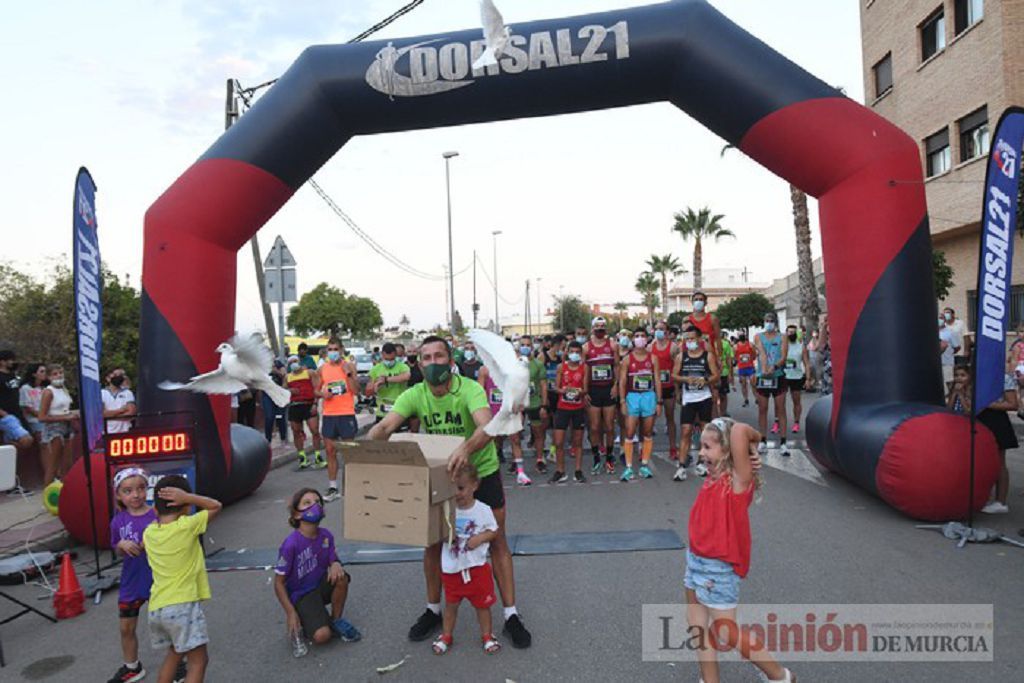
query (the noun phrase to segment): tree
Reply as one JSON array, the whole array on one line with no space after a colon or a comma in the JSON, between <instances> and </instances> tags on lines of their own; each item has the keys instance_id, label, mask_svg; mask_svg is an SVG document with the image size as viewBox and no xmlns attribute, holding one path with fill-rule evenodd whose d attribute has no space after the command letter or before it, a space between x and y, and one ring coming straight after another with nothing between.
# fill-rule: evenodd
<instances>
[{"instance_id":1,"label":"tree","mask_svg":"<svg viewBox=\"0 0 1024 683\"><path fill-rule=\"evenodd\" d=\"M693 263L694 288L699 290L702 286L702 240L707 239L713 239L717 242L724 237L735 237L732 231L722 226L720 222L725 215L713 214L707 206L696 212L691 208L674 214L674 223L671 229L678 233L684 241L694 239Z\"/></svg>"},{"instance_id":2,"label":"tree","mask_svg":"<svg viewBox=\"0 0 1024 683\"><path fill-rule=\"evenodd\" d=\"M668 315L666 322L670 326L682 327L688 315L686 312L680 311L676 311Z\"/></svg>"},{"instance_id":3,"label":"tree","mask_svg":"<svg viewBox=\"0 0 1024 683\"><path fill-rule=\"evenodd\" d=\"M790 190L793 213L798 265L798 276L801 312L803 322L808 329L818 329L820 312L815 282L811 252L811 238L809 216L806 193L791 184Z\"/></svg>"},{"instance_id":4,"label":"tree","mask_svg":"<svg viewBox=\"0 0 1024 683\"><path fill-rule=\"evenodd\" d=\"M663 316L668 316L668 278L670 275L674 277L686 273L685 269L680 264L678 259L671 254L660 256L652 254L646 264L654 275L660 276L661 284L661 299Z\"/></svg>"},{"instance_id":5,"label":"tree","mask_svg":"<svg viewBox=\"0 0 1024 683\"><path fill-rule=\"evenodd\" d=\"M936 296L938 300L945 300L948 296L954 280L954 272L951 266L948 265L944 252L933 250L932 254L933 272L933 279Z\"/></svg>"},{"instance_id":6,"label":"tree","mask_svg":"<svg viewBox=\"0 0 1024 683\"><path fill-rule=\"evenodd\" d=\"M775 310L771 301L762 294L757 292L752 292L731 300L718 306L715 312L723 330L738 330L761 325L766 314Z\"/></svg>"},{"instance_id":7,"label":"tree","mask_svg":"<svg viewBox=\"0 0 1024 683\"><path fill-rule=\"evenodd\" d=\"M616 302L613 307L617 314L618 321L620 329L622 327L625 314L628 309L628 304L624 302Z\"/></svg>"},{"instance_id":8,"label":"tree","mask_svg":"<svg viewBox=\"0 0 1024 683\"><path fill-rule=\"evenodd\" d=\"M312 290L304 294L298 303L289 312L286 323L298 334L304 336L315 334L323 334L328 336L357 337L368 335L381 326L383 321L379 308L376 303L367 298L351 295L326 283L320 283Z\"/></svg>"},{"instance_id":9,"label":"tree","mask_svg":"<svg viewBox=\"0 0 1024 683\"><path fill-rule=\"evenodd\" d=\"M577 327L581 327L589 329L591 317L591 309L578 295L565 295L560 297L554 297L553 321L556 321L562 332L571 331Z\"/></svg>"},{"instance_id":10,"label":"tree","mask_svg":"<svg viewBox=\"0 0 1024 683\"><path fill-rule=\"evenodd\" d=\"M654 317L654 311L659 302L657 293L660 287L659 283L654 274L648 271L644 271L639 275L634 287L642 296L642 301L648 310L648 320L653 323Z\"/></svg>"},{"instance_id":11,"label":"tree","mask_svg":"<svg viewBox=\"0 0 1024 683\"><path fill-rule=\"evenodd\" d=\"M73 274L70 268L58 262L49 274L39 280L6 264L0 263L0 347L11 347L23 362L58 363L64 365L69 388L74 394L77 390L77 346L73 307ZM138 291L104 267L102 271L103 289L101 297L103 310L102 375L114 367L123 367L130 377L138 378L137 365L141 311L141 299Z\"/></svg>"}]
</instances>

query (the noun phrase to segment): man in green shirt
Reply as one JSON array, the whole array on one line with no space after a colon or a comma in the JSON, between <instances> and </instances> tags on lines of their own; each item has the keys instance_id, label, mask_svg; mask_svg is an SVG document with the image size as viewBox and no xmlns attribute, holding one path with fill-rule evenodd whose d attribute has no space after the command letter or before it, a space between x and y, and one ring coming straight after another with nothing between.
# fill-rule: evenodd
<instances>
[{"instance_id":1,"label":"man in green shirt","mask_svg":"<svg viewBox=\"0 0 1024 683\"><path fill-rule=\"evenodd\" d=\"M463 464L470 462L476 467L480 481L474 497L492 509L499 528L490 548L494 573L504 605L504 630L516 648L530 647L532 637L523 624L515 606L515 591L512 558L506 535L506 508L498 460L493 438L483 430L493 417L484 390L477 382L452 374L452 349L442 337L428 336L418 350L425 381L408 389L398 397L389 413L369 433L370 439L387 440L409 419L419 418L422 430L429 434L453 435L462 437L465 441L449 456L448 471L454 475ZM427 608L408 632L410 640L423 641L441 626L441 542L424 550L423 562L427 589Z\"/></svg>"},{"instance_id":2,"label":"man in green shirt","mask_svg":"<svg viewBox=\"0 0 1024 683\"><path fill-rule=\"evenodd\" d=\"M411 377L411 370L404 362L397 359L397 347L389 342L384 344L381 350L381 361L373 366L368 375L369 379L365 391L367 396L376 396L376 419L378 423L390 412L397 399L407 389L407 383Z\"/></svg>"},{"instance_id":3,"label":"man in green shirt","mask_svg":"<svg viewBox=\"0 0 1024 683\"><path fill-rule=\"evenodd\" d=\"M302 366L312 371L316 371L318 369L316 360L308 352L308 346L305 342L301 342L297 347L298 351L299 361Z\"/></svg>"},{"instance_id":4,"label":"man in green shirt","mask_svg":"<svg viewBox=\"0 0 1024 683\"><path fill-rule=\"evenodd\" d=\"M718 394L719 401L718 410L718 415L728 417L728 396L733 378L732 370L734 359L734 349L727 336L723 334L721 341L721 373L720 384Z\"/></svg>"},{"instance_id":5,"label":"man in green shirt","mask_svg":"<svg viewBox=\"0 0 1024 683\"><path fill-rule=\"evenodd\" d=\"M547 377L546 368L543 360L539 357L533 355L533 338L529 335L521 335L518 342L518 352L521 358L528 359L529 379L529 385L528 406L525 412L532 432L537 471L544 474L547 470L546 462L544 458L544 441L545 437L544 422L547 417L548 396ZM510 438L519 438L516 434Z\"/></svg>"}]
</instances>

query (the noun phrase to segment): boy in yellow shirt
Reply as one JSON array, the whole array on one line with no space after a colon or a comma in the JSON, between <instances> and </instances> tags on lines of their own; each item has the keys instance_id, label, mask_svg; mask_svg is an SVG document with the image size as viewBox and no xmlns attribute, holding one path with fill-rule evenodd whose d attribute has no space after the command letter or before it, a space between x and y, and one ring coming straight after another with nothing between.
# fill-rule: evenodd
<instances>
[{"instance_id":1,"label":"boy in yellow shirt","mask_svg":"<svg viewBox=\"0 0 1024 683\"><path fill-rule=\"evenodd\" d=\"M191 493L188 481L180 475L169 475L160 479L154 489L154 501L159 521L148 526L142 536L153 578L149 607L149 624L152 648L157 649L167 648L167 654L158 675L158 683L171 683L183 658L187 663L187 683L203 682L208 661L206 645L209 641L205 616L200 603L211 597L204 556L198 537L206 531L208 523L223 507L219 501ZM187 514L190 506L200 508L196 514Z\"/></svg>"}]
</instances>

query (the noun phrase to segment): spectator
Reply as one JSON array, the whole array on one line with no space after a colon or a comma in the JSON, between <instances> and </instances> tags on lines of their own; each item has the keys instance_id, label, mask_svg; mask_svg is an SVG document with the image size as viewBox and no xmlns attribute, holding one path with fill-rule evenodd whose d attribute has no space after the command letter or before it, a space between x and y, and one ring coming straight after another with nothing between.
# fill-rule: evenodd
<instances>
[{"instance_id":1,"label":"spectator","mask_svg":"<svg viewBox=\"0 0 1024 683\"><path fill-rule=\"evenodd\" d=\"M308 346L305 342L301 342L297 347L299 360L300 364L309 370L313 371L317 371L317 361L309 353Z\"/></svg>"},{"instance_id":2,"label":"spectator","mask_svg":"<svg viewBox=\"0 0 1024 683\"><path fill-rule=\"evenodd\" d=\"M406 363L410 368L410 378L408 382L408 387L411 387L424 381L422 370L418 362L418 350L414 348L410 350L406 355Z\"/></svg>"},{"instance_id":3,"label":"spectator","mask_svg":"<svg viewBox=\"0 0 1024 683\"><path fill-rule=\"evenodd\" d=\"M253 392L249 389L244 389L236 394L237 400L237 422L249 427L254 427L256 401Z\"/></svg>"},{"instance_id":4,"label":"spectator","mask_svg":"<svg viewBox=\"0 0 1024 683\"><path fill-rule=\"evenodd\" d=\"M43 426L38 417L43 391L48 383L46 368L45 364L39 363L32 363L26 366L20 385L19 394L19 402L24 420L37 446L40 442Z\"/></svg>"},{"instance_id":5,"label":"spectator","mask_svg":"<svg viewBox=\"0 0 1024 683\"><path fill-rule=\"evenodd\" d=\"M40 405L39 418L44 426L41 439L43 446L42 456L44 473L44 487L57 478L62 478L69 471L71 464L71 438L73 431L72 426L79 416L78 410L71 410L72 399L64 385L64 371L62 365L54 364L47 367L50 385L43 391Z\"/></svg>"},{"instance_id":6,"label":"spectator","mask_svg":"<svg viewBox=\"0 0 1024 683\"><path fill-rule=\"evenodd\" d=\"M261 406L263 411L265 436L268 442L272 441L273 431L276 422L281 441L287 441L287 422L286 407L278 407L266 392L261 392ZM279 386L285 386L286 380L286 374L284 370L284 364L275 359L270 375L272 381Z\"/></svg>"},{"instance_id":7,"label":"spectator","mask_svg":"<svg viewBox=\"0 0 1024 683\"><path fill-rule=\"evenodd\" d=\"M111 434L128 432L131 428L133 421L129 419L112 419L132 416L137 413L136 402L133 392L127 388L128 382L124 368L116 367L107 375L107 387L102 390L101 395L104 409L103 414L106 432Z\"/></svg>"},{"instance_id":8,"label":"spectator","mask_svg":"<svg viewBox=\"0 0 1024 683\"><path fill-rule=\"evenodd\" d=\"M968 358L970 350L970 335L967 330L964 321L957 318L954 309L946 307L942 312L943 325L951 334L953 342L953 352L956 357Z\"/></svg>"},{"instance_id":9,"label":"spectator","mask_svg":"<svg viewBox=\"0 0 1024 683\"><path fill-rule=\"evenodd\" d=\"M30 448L33 443L33 437L25 428L20 418L21 410L19 398L19 383L15 372L16 358L14 352L8 349L0 350L0 444L11 442L18 448ZM17 493L25 491L18 486L12 489L7 493Z\"/></svg>"},{"instance_id":10,"label":"spectator","mask_svg":"<svg viewBox=\"0 0 1024 683\"><path fill-rule=\"evenodd\" d=\"M948 325L944 324L943 318L939 317L939 329L938 336L940 341L941 363L944 386L944 391L948 392L953 382L955 354L957 347L956 338L954 332Z\"/></svg>"}]
</instances>

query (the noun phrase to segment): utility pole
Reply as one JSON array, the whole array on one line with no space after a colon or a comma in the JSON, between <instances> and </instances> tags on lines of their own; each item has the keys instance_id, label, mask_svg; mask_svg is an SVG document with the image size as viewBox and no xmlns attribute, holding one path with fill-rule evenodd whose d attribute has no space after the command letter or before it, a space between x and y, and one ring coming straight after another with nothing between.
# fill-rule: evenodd
<instances>
[{"instance_id":1,"label":"utility pole","mask_svg":"<svg viewBox=\"0 0 1024 683\"><path fill-rule=\"evenodd\" d=\"M564 285L559 285L559 305L560 319L559 332L564 333L565 329L564 310L565 304L565 300L563 292Z\"/></svg>"},{"instance_id":2,"label":"utility pole","mask_svg":"<svg viewBox=\"0 0 1024 683\"><path fill-rule=\"evenodd\" d=\"M537 291L536 295L537 299L537 314L536 323L538 327L538 334L540 334L540 327L543 323L543 311L541 305L541 285L540 285L542 278L538 277L537 280Z\"/></svg>"},{"instance_id":3,"label":"utility pole","mask_svg":"<svg viewBox=\"0 0 1024 683\"><path fill-rule=\"evenodd\" d=\"M499 310L498 282L497 265L497 255L496 250L497 236L502 234L502 230L492 230L493 246L493 268L494 302L495 328L495 333L500 336L502 332L500 321Z\"/></svg>"},{"instance_id":4,"label":"utility pole","mask_svg":"<svg viewBox=\"0 0 1024 683\"><path fill-rule=\"evenodd\" d=\"M453 338L456 334L455 325L454 282L453 245L450 181L450 160L460 154L456 151L449 151L441 154L445 161L445 172L447 204L448 234L448 254L449 258L448 275L450 294L450 332Z\"/></svg>"},{"instance_id":5,"label":"utility pole","mask_svg":"<svg viewBox=\"0 0 1024 683\"><path fill-rule=\"evenodd\" d=\"M448 269L447 265L442 265L443 270L445 277L444 279L445 283L445 293L444 297L445 309L445 318L446 326L451 332L454 321L451 309L449 305L449 290ZM451 333L454 337L454 332Z\"/></svg>"},{"instance_id":6,"label":"utility pole","mask_svg":"<svg viewBox=\"0 0 1024 683\"><path fill-rule=\"evenodd\" d=\"M478 328L478 314L479 306L477 302L477 253L474 248L473 255L473 302L472 306L473 322L473 328Z\"/></svg>"},{"instance_id":7,"label":"utility pole","mask_svg":"<svg viewBox=\"0 0 1024 683\"><path fill-rule=\"evenodd\" d=\"M266 285L258 239L258 235L254 234L250 240L253 261L264 320L268 338L275 356L281 356L284 348L279 345L270 306L266 298ZM227 80L227 90L225 114L225 130L229 129L239 118L238 101L236 90L238 83L234 78Z\"/></svg>"},{"instance_id":8,"label":"utility pole","mask_svg":"<svg viewBox=\"0 0 1024 683\"><path fill-rule=\"evenodd\" d=\"M532 334L531 315L530 286L530 282L528 278L525 283L525 295L524 299L525 315L525 320L524 320L526 332L528 334Z\"/></svg>"}]
</instances>

